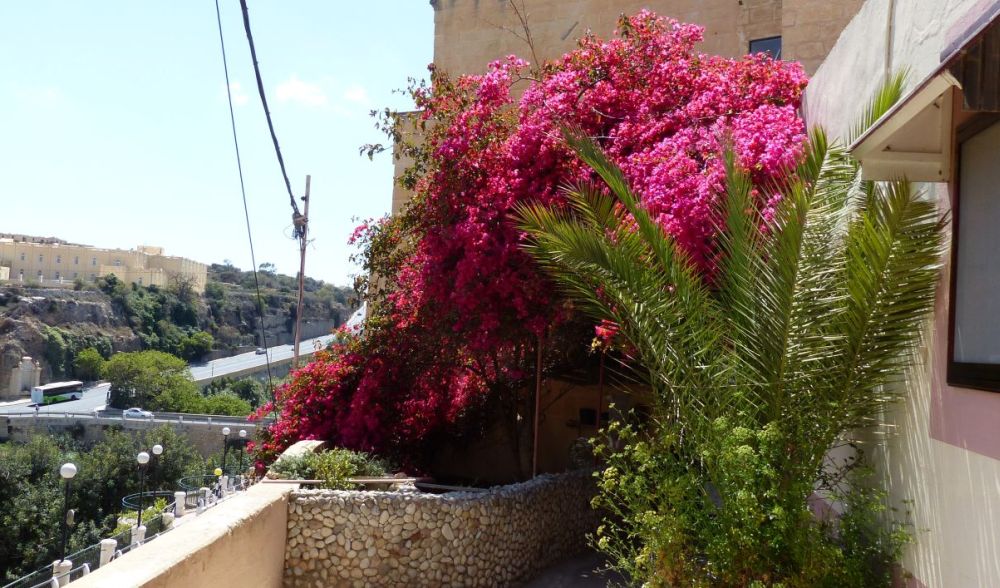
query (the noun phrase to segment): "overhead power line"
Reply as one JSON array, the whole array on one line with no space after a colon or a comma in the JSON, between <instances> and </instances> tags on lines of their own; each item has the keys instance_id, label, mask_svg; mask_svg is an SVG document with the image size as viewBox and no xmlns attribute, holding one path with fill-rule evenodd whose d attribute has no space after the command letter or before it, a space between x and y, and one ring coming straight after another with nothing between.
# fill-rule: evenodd
<instances>
[{"instance_id":1,"label":"overhead power line","mask_svg":"<svg viewBox=\"0 0 1000 588\"><path fill-rule=\"evenodd\" d=\"M249 17L248 8L246 0L240 0L242 10L244 26L249 46L259 94L272 140L275 152L282 174L293 212L293 238L300 238L302 229L300 220L302 217L294 197L277 137L267 103L264 87L254 44Z\"/></svg>"},{"instance_id":2,"label":"overhead power line","mask_svg":"<svg viewBox=\"0 0 1000 588\"><path fill-rule=\"evenodd\" d=\"M260 288L257 266L255 255L242 166L235 121L231 88L228 69L219 5L219 0L215 0L221 52L224 69L232 132L234 144L247 231L257 302L257 309L261 338L261 344L264 348L268 349L263 313L264 306ZM265 358L269 389L271 396L273 410L276 410L273 379L269 353L265 353Z\"/></svg>"}]
</instances>

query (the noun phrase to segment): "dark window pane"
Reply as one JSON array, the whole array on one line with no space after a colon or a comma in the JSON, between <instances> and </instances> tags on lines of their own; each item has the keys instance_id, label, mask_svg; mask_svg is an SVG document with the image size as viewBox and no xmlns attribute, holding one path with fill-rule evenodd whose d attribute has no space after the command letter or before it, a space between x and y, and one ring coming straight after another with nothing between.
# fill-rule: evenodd
<instances>
[{"instance_id":1,"label":"dark window pane","mask_svg":"<svg viewBox=\"0 0 1000 588\"><path fill-rule=\"evenodd\" d=\"M749 50L750 54L760 53L762 52L767 54L774 59L781 59L781 36L752 40L750 41Z\"/></svg>"}]
</instances>

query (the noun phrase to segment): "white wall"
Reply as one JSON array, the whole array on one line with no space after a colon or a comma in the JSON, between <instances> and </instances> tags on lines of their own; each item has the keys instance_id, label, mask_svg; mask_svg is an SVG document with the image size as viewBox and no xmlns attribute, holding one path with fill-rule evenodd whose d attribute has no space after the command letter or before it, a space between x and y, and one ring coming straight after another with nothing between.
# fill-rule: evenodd
<instances>
[{"instance_id":1,"label":"white wall","mask_svg":"<svg viewBox=\"0 0 1000 588\"><path fill-rule=\"evenodd\" d=\"M1000 417L1000 394L959 389L946 383L948 316L948 284L950 267L945 267L940 279L936 309L921 349L919 364L907 377L904 400L886 415L886 439L875 452L882 466L894 507L912 511L916 543L908 549L902 564L914 576L907 585L948 588L1000 586ZM868 0L844 32L808 87L804 109L809 125L822 124L832 137L844 137L885 73L889 7L893 7L893 23L888 65L890 69L909 68L911 89L938 66L947 33L954 23L976 7L979 0ZM950 209L948 187L942 183L920 186L938 199L943 211ZM993 433L984 430L992 421Z\"/></svg>"}]
</instances>

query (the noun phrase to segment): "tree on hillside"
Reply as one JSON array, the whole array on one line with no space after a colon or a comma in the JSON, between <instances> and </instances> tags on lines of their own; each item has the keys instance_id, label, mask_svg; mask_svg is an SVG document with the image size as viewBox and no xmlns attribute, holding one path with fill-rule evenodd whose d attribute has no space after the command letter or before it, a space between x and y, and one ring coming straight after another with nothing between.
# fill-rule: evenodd
<instances>
[{"instance_id":1,"label":"tree on hillside","mask_svg":"<svg viewBox=\"0 0 1000 588\"><path fill-rule=\"evenodd\" d=\"M74 361L75 375L80 378L86 381L95 381L101 378L104 366L106 361L96 349L91 346L80 351L76 356Z\"/></svg>"},{"instance_id":2,"label":"tree on hillside","mask_svg":"<svg viewBox=\"0 0 1000 588\"><path fill-rule=\"evenodd\" d=\"M180 353L183 358L189 361L198 361L211 351L214 345L214 340L211 334L204 331L198 331L185 337L180 344Z\"/></svg>"}]
</instances>

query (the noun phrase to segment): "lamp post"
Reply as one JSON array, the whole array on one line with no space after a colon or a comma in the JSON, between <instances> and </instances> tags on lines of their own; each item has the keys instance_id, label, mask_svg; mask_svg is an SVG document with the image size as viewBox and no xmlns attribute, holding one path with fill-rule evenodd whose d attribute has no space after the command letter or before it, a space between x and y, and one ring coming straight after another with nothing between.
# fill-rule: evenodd
<instances>
[{"instance_id":1,"label":"lamp post","mask_svg":"<svg viewBox=\"0 0 1000 588\"><path fill-rule=\"evenodd\" d=\"M159 488L159 486L155 484L155 479L156 471L155 467L157 464L159 457L163 452L163 448L161 444L156 444L151 448L152 458L152 463L150 467L151 471L150 475L151 479L150 482L152 487Z\"/></svg>"},{"instance_id":2,"label":"lamp post","mask_svg":"<svg viewBox=\"0 0 1000 588\"><path fill-rule=\"evenodd\" d=\"M243 462L244 450L247 440L247 432L244 428L239 431L240 444L240 448L238 473L242 480L243 468Z\"/></svg>"},{"instance_id":3,"label":"lamp post","mask_svg":"<svg viewBox=\"0 0 1000 588\"><path fill-rule=\"evenodd\" d=\"M60 557L60 561L65 560L70 514L68 507L68 501L70 490L71 479L77 474L77 467L72 463L65 463L60 468L60 475L65 481L64 513L63 520L63 528Z\"/></svg>"},{"instance_id":4,"label":"lamp post","mask_svg":"<svg viewBox=\"0 0 1000 588\"><path fill-rule=\"evenodd\" d=\"M232 430L228 427L224 427L222 430L223 440L223 451L222 466L223 474L225 474L227 457L228 445L228 437Z\"/></svg>"},{"instance_id":5,"label":"lamp post","mask_svg":"<svg viewBox=\"0 0 1000 588\"><path fill-rule=\"evenodd\" d=\"M137 454L137 459L140 475L140 483L139 504L137 524L137 528L141 526L143 510L143 500L145 476L146 464L148 464L150 457L149 453L144 451Z\"/></svg>"}]
</instances>

